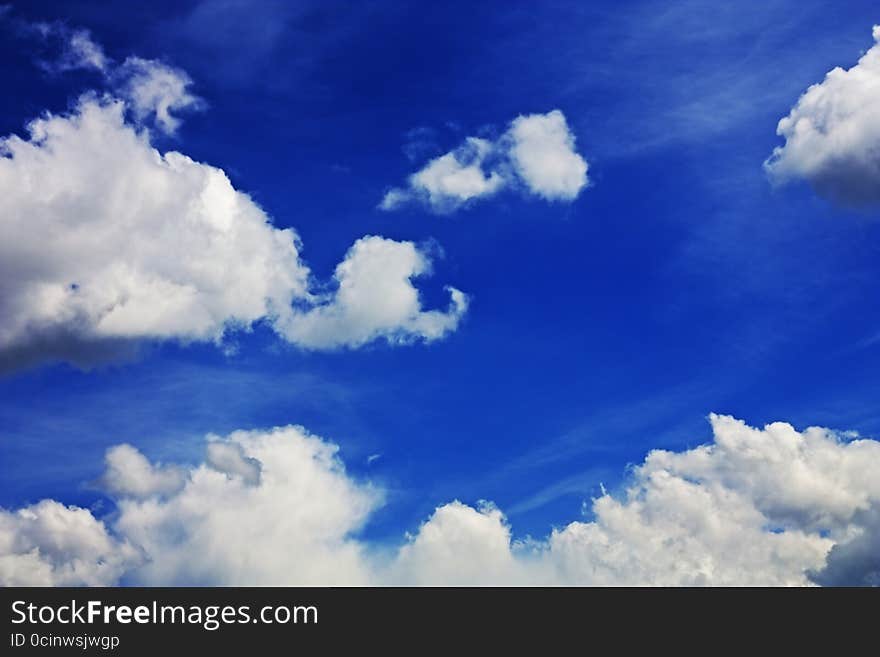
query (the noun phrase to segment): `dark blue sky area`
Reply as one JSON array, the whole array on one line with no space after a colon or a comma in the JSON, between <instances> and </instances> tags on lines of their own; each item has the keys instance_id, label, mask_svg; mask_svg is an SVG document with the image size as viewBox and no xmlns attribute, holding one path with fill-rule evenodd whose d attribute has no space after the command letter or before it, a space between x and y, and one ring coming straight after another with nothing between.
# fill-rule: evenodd
<instances>
[{"instance_id":1,"label":"dark blue sky area","mask_svg":"<svg viewBox=\"0 0 880 657\"><path fill-rule=\"evenodd\" d=\"M294 423L338 443L350 471L386 484L392 495L367 532L397 537L449 499L492 500L508 513L517 534L541 535L579 515L582 501L615 484L651 449L690 447L709 440L708 412L729 413L756 425L778 420L880 434L875 371L880 363L880 227L876 210L845 210L816 195L804 182L774 189L761 167L779 140L774 130L804 90L835 66L850 67L871 44L871 26L880 19L876 3L796 1L733 3L483 3L179 3L15 2L14 13L25 21L58 20L89 29L112 57L155 57L188 71L206 111L188 114L178 134L157 144L220 167L282 226L296 227L314 273L327 277L353 241L367 233L416 241L435 240L445 254L419 286L428 305L444 304L444 283L472 294L472 305L462 326L441 343L305 354L262 329L238 339L238 353L229 356L210 345L155 345L135 361L85 372L61 364L7 375L0 382L0 506L14 507L46 497L90 505L102 497L84 483L98 476L106 447L130 441L152 458L197 460L207 433ZM590 168L591 186L570 205L504 195L442 217L415 205L393 213L375 209L385 192L426 161L455 147L467 135L500 133L516 115L562 109ZM39 48L6 30L0 41L0 132L10 134L46 110L62 112L82 90L100 84L90 73L47 74L34 64Z\"/></svg>"}]
</instances>

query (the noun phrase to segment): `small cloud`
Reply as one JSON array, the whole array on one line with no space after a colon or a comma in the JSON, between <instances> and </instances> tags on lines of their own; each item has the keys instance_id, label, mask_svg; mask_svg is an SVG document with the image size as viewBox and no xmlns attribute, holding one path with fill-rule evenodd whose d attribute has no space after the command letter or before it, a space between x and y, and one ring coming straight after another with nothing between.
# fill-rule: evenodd
<instances>
[{"instance_id":1,"label":"small cloud","mask_svg":"<svg viewBox=\"0 0 880 657\"><path fill-rule=\"evenodd\" d=\"M184 71L167 65L155 60L149 60L136 57L128 57L124 63L113 72L112 76L118 87L120 93L127 101L137 120L142 121L148 118L153 118L160 129L167 134L175 133L180 124L180 120L176 115L179 111L203 108L204 104L200 98L189 92L192 81Z\"/></svg>"},{"instance_id":2,"label":"small cloud","mask_svg":"<svg viewBox=\"0 0 880 657\"><path fill-rule=\"evenodd\" d=\"M417 202L427 206L436 214L449 214L477 200L490 197L506 188L515 189L548 201L572 202L588 184L588 163L575 151L575 140L561 111L554 110L548 113L520 116L511 123L508 130L496 139L469 137L455 150L430 160L423 168L409 176L406 186L393 188L386 192L378 207L386 211L395 210L411 202Z\"/></svg>"},{"instance_id":3,"label":"small cloud","mask_svg":"<svg viewBox=\"0 0 880 657\"><path fill-rule=\"evenodd\" d=\"M506 514L489 501L470 505L454 499L436 507L418 528L404 535L401 547L367 539L359 532L384 503L384 490L347 474L337 446L294 425L210 438L207 460L199 465L154 465L130 445L108 451L108 471L117 511L101 520L88 510L49 500L14 510L0 509L0 585L111 585L121 582L142 585L531 585L786 586L811 584L872 585L880 584L880 489L876 475L880 462L880 441L858 438L845 441L839 432L814 427L800 431L781 421L757 429L731 417L711 414L713 442L680 451L652 450L631 472L619 495L604 490L589 502L591 512L552 529L546 537L517 539Z\"/></svg>"},{"instance_id":4,"label":"small cloud","mask_svg":"<svg viewBox=\"0 0 880 657\"><path fill-rule=\"evenodd\" d=\"M175 466L152 465L141 452L131 445L123 444L110 448L106 453L105 458L106 470L98 482L99 487L113 496L142 499L158 496L165 496L178 492L185 485L187 477L184 469Z\"/></svg>"}]
</instances>

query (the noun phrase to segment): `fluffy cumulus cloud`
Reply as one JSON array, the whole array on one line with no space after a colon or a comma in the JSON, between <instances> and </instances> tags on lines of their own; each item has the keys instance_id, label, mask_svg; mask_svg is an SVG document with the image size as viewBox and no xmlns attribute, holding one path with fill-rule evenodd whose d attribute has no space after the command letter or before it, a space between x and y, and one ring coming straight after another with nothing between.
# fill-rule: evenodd
<instances>
[{"instance_id":1,"label":"fluffy cumulus cloud","mask_svg":"<svg viewBox=\"0 0 880 657\"><path fill-rule=\"evenodd\" d=\"M0 509L0 584L7 586L103 586L115 584L124 572L140 561L140 555L132 547L111 537L105 525L85 509L65 506L55 501L45 500L40 503L11 512Z\"/></svg>"},{"instance_id":2,"label":"fluffy cumulus cloud","mask_svg":"<svg viewBox=\"0 0 880 657\"><path fill-rule=\"evenodd\" d=\"M195 467L175 467L173 480L168 470L149 465L145 457L129 446L113 447L108 453L104 480L118 506L110 521L97 520L88 509L67 507L50 500L13 512L0 511L0 584L69 585L102 585L122 581L135 584L232 584L245 581L257 584L363 584L372 581L364 545L351 537L382 502L381 490L348 477L334 445L293 426L258 432L239 431L225 437L210 436L205 462Z\"/></svg>"},{"instance_id":3,"label":"fluffy cumulus cloud","mask_svg":"<svg viewBox=\"0 0 880 657\"><path fill-rule=\"evenodd\" d=\"M144 465L143 458L108 459L108 471L116 468L115 512L102 521L87 511L48 501L0 516L0 583L91 584L114 582L146 584L524 584L645 585L756 585L877 584L880 504L880 443L815 427L800 431L782 422L758 429L727 416L711 416L714 442L681 452L653 451L633 471L623 491L594 498L590 515L555 530L545 540L516 540L503 512L485 501L476 507L456 501L441 506L398 548L361 539L358 532L383 501L382 490L347 474L334 446L296 426L211 437L205 464L179 469L181 480L157 493L154 475L168 469Z\"/></svg>"},{"instance_id":4,"label":"fluffy cumulus cloud","mask_svg":"<svg viewBox=\"0 0 880 657\"><path fill-rule=\"evenodd\" d=\"M162 153L153 146L149 121L163 131L173 131L179 123L173 112L197 104L182 73L159 63L130 58L111 75L121 85L115 94L85 94L70 114L46 115L29 123L27 137L11 135L0 141L0 368L53 359L88 364L125 353L142 340L221 341L227 332L265 322L290 341L307 348L355 346L383 336L393 343L437 338L454 329L466 305L464 294L451 289L453 303L448 311L423 311L411 278L428 273L431 259L413 244L372 237L359 241L336 271L338 291L316 283L300 257L300 243L294 230L275 228L266 214L248 195L234 188L223 171L174 151Z\"/></svg>"},{"instance_id":5,"label":"fluffy cumulus cloud","mask_svg":"<svg viewBox=\"0 0 880 657\"><path fill-rule=\"evenodd\" d=\"M409 180L409 189L395 188L386 193L380 205L381 209L392 210L413 199L423 200L435 211L441 213L455 210L471 199L490 196L499 190L504 185L504 178L496 171L486 173L483 168L485 160L493 150L493 144L487 140L470 137L455 151L433 159L422 169L411 176Z\"/></svg>"},{"instance_id":6,"label":"fluffy cumulus cloud","mask_svg":"<svg viewBox=\"0 0 880 657\"><path fill-rule=\"evenodd\" d=\"M378 490L350 479L337 455L337 447L296 427L284 427L265 432L238 432L210 444L215 449L210 463L189 469L187 485L175 495L147 499L121 498L113 530L143 551L148 559L129 573L129 581L139 583L231 584L248 581L256 585L285 584L362 584L370 581L363 545L351 537L383 500ZM218 460L216 447L224 443L261 466L258 482L233 459Z\"/></svg>"},{"instance_id":7,"label":"fluffy cumulus cloud","mask_svg":"<svg viewBox=\"0 0 880 657\"><path fill-rule=\"evenodd\" d=\"M571 201L576 198L587 182L587 163L575 150L574 138L561 111L556 110L544 115L521 116L514 120L508 133L510 145L509 157L521 179L531 193L549 200Z\"/></svg>"},{"instance_id":8,"label":"fluffy cumulus cloud","mask_svg":"<svg viewBox=\"0 0 880 657\"><path fill-rule=\"evenodd\" d=\"M116 94L126 99L133 116L139 123L150 119L162 132L173 133L180 124L180 119L173 113L203 107L203 101L189 91L192 81L185 72L157 60L152 60L131 56L120 63L107 55L101 45L94 40L88 30L72 27L60 21L31 23L20 19L12 19L16 32L26 37L36 37L55 55L39 64L46 70L55 73L79 69L98 71Z\"/></svg>"},{"instance_id":9,"label":"fluffy cumulus cloud","mask_svg":"<svg viewBox=\"0 0 880 657\"><path fill-rule=\"evenodd\" d=\"M206 464L215 470L231 476L238 476L247 484L256 485L259 481L262 468L259 460L246 455L241 444L237 442L216 440L209 443L206 450Z\"/></svg>"},{"instance_id":10,"label":"fluffy cumulus cloud","mask_svg":"<svg viewBox=\"0 0 880 657\"><path fill-rule=\"evenodd\" d=\"M823 81L810 87L800 98L787 117L780 120L776 133L785 139L785 145L776 148L764 166L773 180L783 182L793 179L806 179L821 193L846 204L880 203L880 64L880 25L872 29L876 44L864 54L855 66L849 69L835 68L828 73Z\"/></svg>"},{"instance_id":11,"label":"fluffy cumulus cloud","mask_svg":"<svg viewBox=\"0 0 880 657\"><path fill-rule=\"evenodd\" d=\"M357 346L381 337L392 343L410 342L414 337L429 341L441 338L456 327L467 309L468 297L459 289L447 287L451 302L445 311L423 310L418 291L412 284L412 279L429 273L431 264L427 256L412 243L370 236L357 240L335 271L335 291L319 299L314 307L305 312L290 315L278 325L283 335L293 342L312 348L325 348L340 344Z\"/></svg>"},{"instance_id":12,"label":"fluffy cumulus cloud","mask_svg":"<svg viewBox=\"0 0 880 657\"><path fill-rule=\"evenodd\" d=\"M139 498L170 494L178 491L185 484L185 473L183 469L175 466L166 467L151 464L147 458L131 445L123 444L109 449L105 456L106 469L99 483L102 488L112 495Z\"/></svg>"},{"instance_id":13,"label":"fluffy cumulus cloud","mask_svg":"<svg viewBox=\"0 0 880 657\"><path fill-rule=\"evenodd\" d=\"M575 148L575 139L561 110L554 110L548 113L520 116L511 123L507 131L495 141L470 137L457 149L431 160L420 170L410 175L405 187L393 188L386 193L379 206L382 210L393 210L411 202L420 202L436 213L450 213L477 199L490 197L505 188L516 189L549 201L573 201L588 183L588 164Z\"/></svg>"},{"instance_id":14,"label":"fluffy cumulus cloud","mask_svg":"<svg viewBox=\"0 0 880 657\"><path fill-rule=\"evenodd\" d=\"M122 100L85 97L71 116L47 116L29 124L30 140L12 136L0 142L0 195L3 209L0 234L0 350L22 350L46 336L73 341L144 338L202 340L220 339L228 325L247 326L259 319L288 312L293 298L306 296L308 269L301 263L295 233L271 227L264 212L245 195L235 190L222 170L197 162L178 152L160 153L151 146L148 135L126 124Z\"/></svg>"},{"instance_id":15,"label":"fluffy cumulus cloud","mask_svg":"<svg viewBox=\"0 0 880 657\"><path fill-rule=\"evenodd\" d=\"M872 509L860 514L855 537L845 542L834 545L828 555L826 564L823 568L810 573L811 579L818 584L834 586L865 586L880 587L880 511L875 504Z\"/></svg>"},{"instance_id":16,"label":"fluffy cumulus cloud","mask_svg":"<svg viewBox=\"0 0 880 657\"><path fill-rule=\"evenodd\" d=\"M509 585L546 582L548 577L539 577L535 570L541 566L538 562L524 563L517 553L517 545L513 543L511 530L502 512L490 503L484 502L474 507L455 501L437 508L432 515L400 549L384 577L392 583L406 585Z\"/></svg>"}]
</instances>

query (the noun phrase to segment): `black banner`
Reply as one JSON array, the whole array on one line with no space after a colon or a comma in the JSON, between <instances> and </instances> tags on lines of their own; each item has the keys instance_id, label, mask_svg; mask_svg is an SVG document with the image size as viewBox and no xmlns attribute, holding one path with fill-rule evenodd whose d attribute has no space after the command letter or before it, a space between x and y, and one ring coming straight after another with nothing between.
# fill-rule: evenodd
<instances>
[{"instance_id":1,"label":"black banner","mask_svg":"<svg viewBox=\"0 0 880 657\"><path fill-rule=\"evenodd\" d=\"M545 648L571 646L579 652L593 652L605 646L657 648L683 642L682 648L700 636L714 636L712 649L735 644L769 646L815 641L826 635L851 647L859 630L866 633L874 626L879 593L868 590L675 589L421 588L172 588L52 589L0 588L4 633L0 655L50 654L177 654L185 649L231 654L289 653L307 648L330 654L353 645L365 648L410 647L413 655L439 648L469 650L476 641L500 649L531 644ZM874 648L873 639L864 647Z\"/></svg>"}]
</instances>

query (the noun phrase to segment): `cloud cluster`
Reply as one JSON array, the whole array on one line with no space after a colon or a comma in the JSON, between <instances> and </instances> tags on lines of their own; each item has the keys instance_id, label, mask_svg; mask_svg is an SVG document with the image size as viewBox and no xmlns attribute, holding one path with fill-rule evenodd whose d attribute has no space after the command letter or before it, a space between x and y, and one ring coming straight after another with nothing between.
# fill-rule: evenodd
<instances>
[{"instance_id":1,"label":"cloud cluster","mask_svg":"<svg viewBox=\"0 0 880 657\"><path fill-rule=\"evenodd\" d=\"M138 120L151 115L161 129L172 131L178 123L172 112L197 101L187 91L187 80L167 66L131 58L120 69L125 85L119 95L84 95L70 114L44 116L28 124L28 139L13 135L0 139L0 288L0 366L11 367L34 361L57 359L84 364L109 358L143 340L220 341L230 329L248 329L257 322L267 322L282 336L301 347L326 349L359 345L382 336L393 343L437 339L455 328L467 305L465 294L453 289L450 311L423 310L411 278L428 273L431 260L412 243L369 237L359 240L336 270L337 291L314 281L300 257L300 245L294 230L274 228L267 214L244 193L235 189L223 171L178 152L160 153L153 145L150 131L139 127Z\"/></svg>"},{"instance_id":2,"label":"cloud cluster","mask_svg":"<svg viewBox=\"0 0 880 657\"><path fill-rule=\"evenodd\" d=\"M452 212L477 199L490 197L505 188L518 189L549 201L573 201L588 183L588 163L575 151L575 139L561 110L517 117L501 137L494 141L469 136L457 149L432 160L420 170L410 175L405 187L393 188L386 193L379 206L382 210L393 210L411 202L422 203L438 214Z\"/></svg>"},{"instance_id":3,"label":"cloud cluster","mask_svg":"<svg viewBox=\"0 0 880 657\"><path fill-rule=\"evenodd\" d=\"M107 464L118 509L103 522L87 511L49 501L0 516L0 583L257 584L441 584L736 585L877 584L877 542L880 511L880 441L848 437L826 429L812 428L799 432L785 422L756 429L730 417L712 415L714 442L681 452L653 451L633 473L620 495L605 494L593 500L590 516L553 531L546 539L517 541L503 513L488 502L475 507L456 501L441 506L399 547L375 544L358 537L358 532L384 500L381 489L347 475L335 446L296 427L236 432L224 438L211 437L205 464L188 467L176 487L157 485L156 473L169 469L148 466L131 447L111 449Z\"/></svg>"},{"instance_id":4,"label":"cloud cluster","mask_svg":"<svg viewBox=\"0 0 880 657\"><path fill-rule=\"evenodd\" d=\"M864 54L855 66L847 70L837 67L830 71L822 82L811 86L800 98L787 117L779 121L776 133L785 139L785 145L776 148L764 166L772 179L779 182L800 178L809 181L818 192L844 203L854 205L880 202L880 64L880 25L873 28L875 45Z\"/></svg>"}]
</instances>

